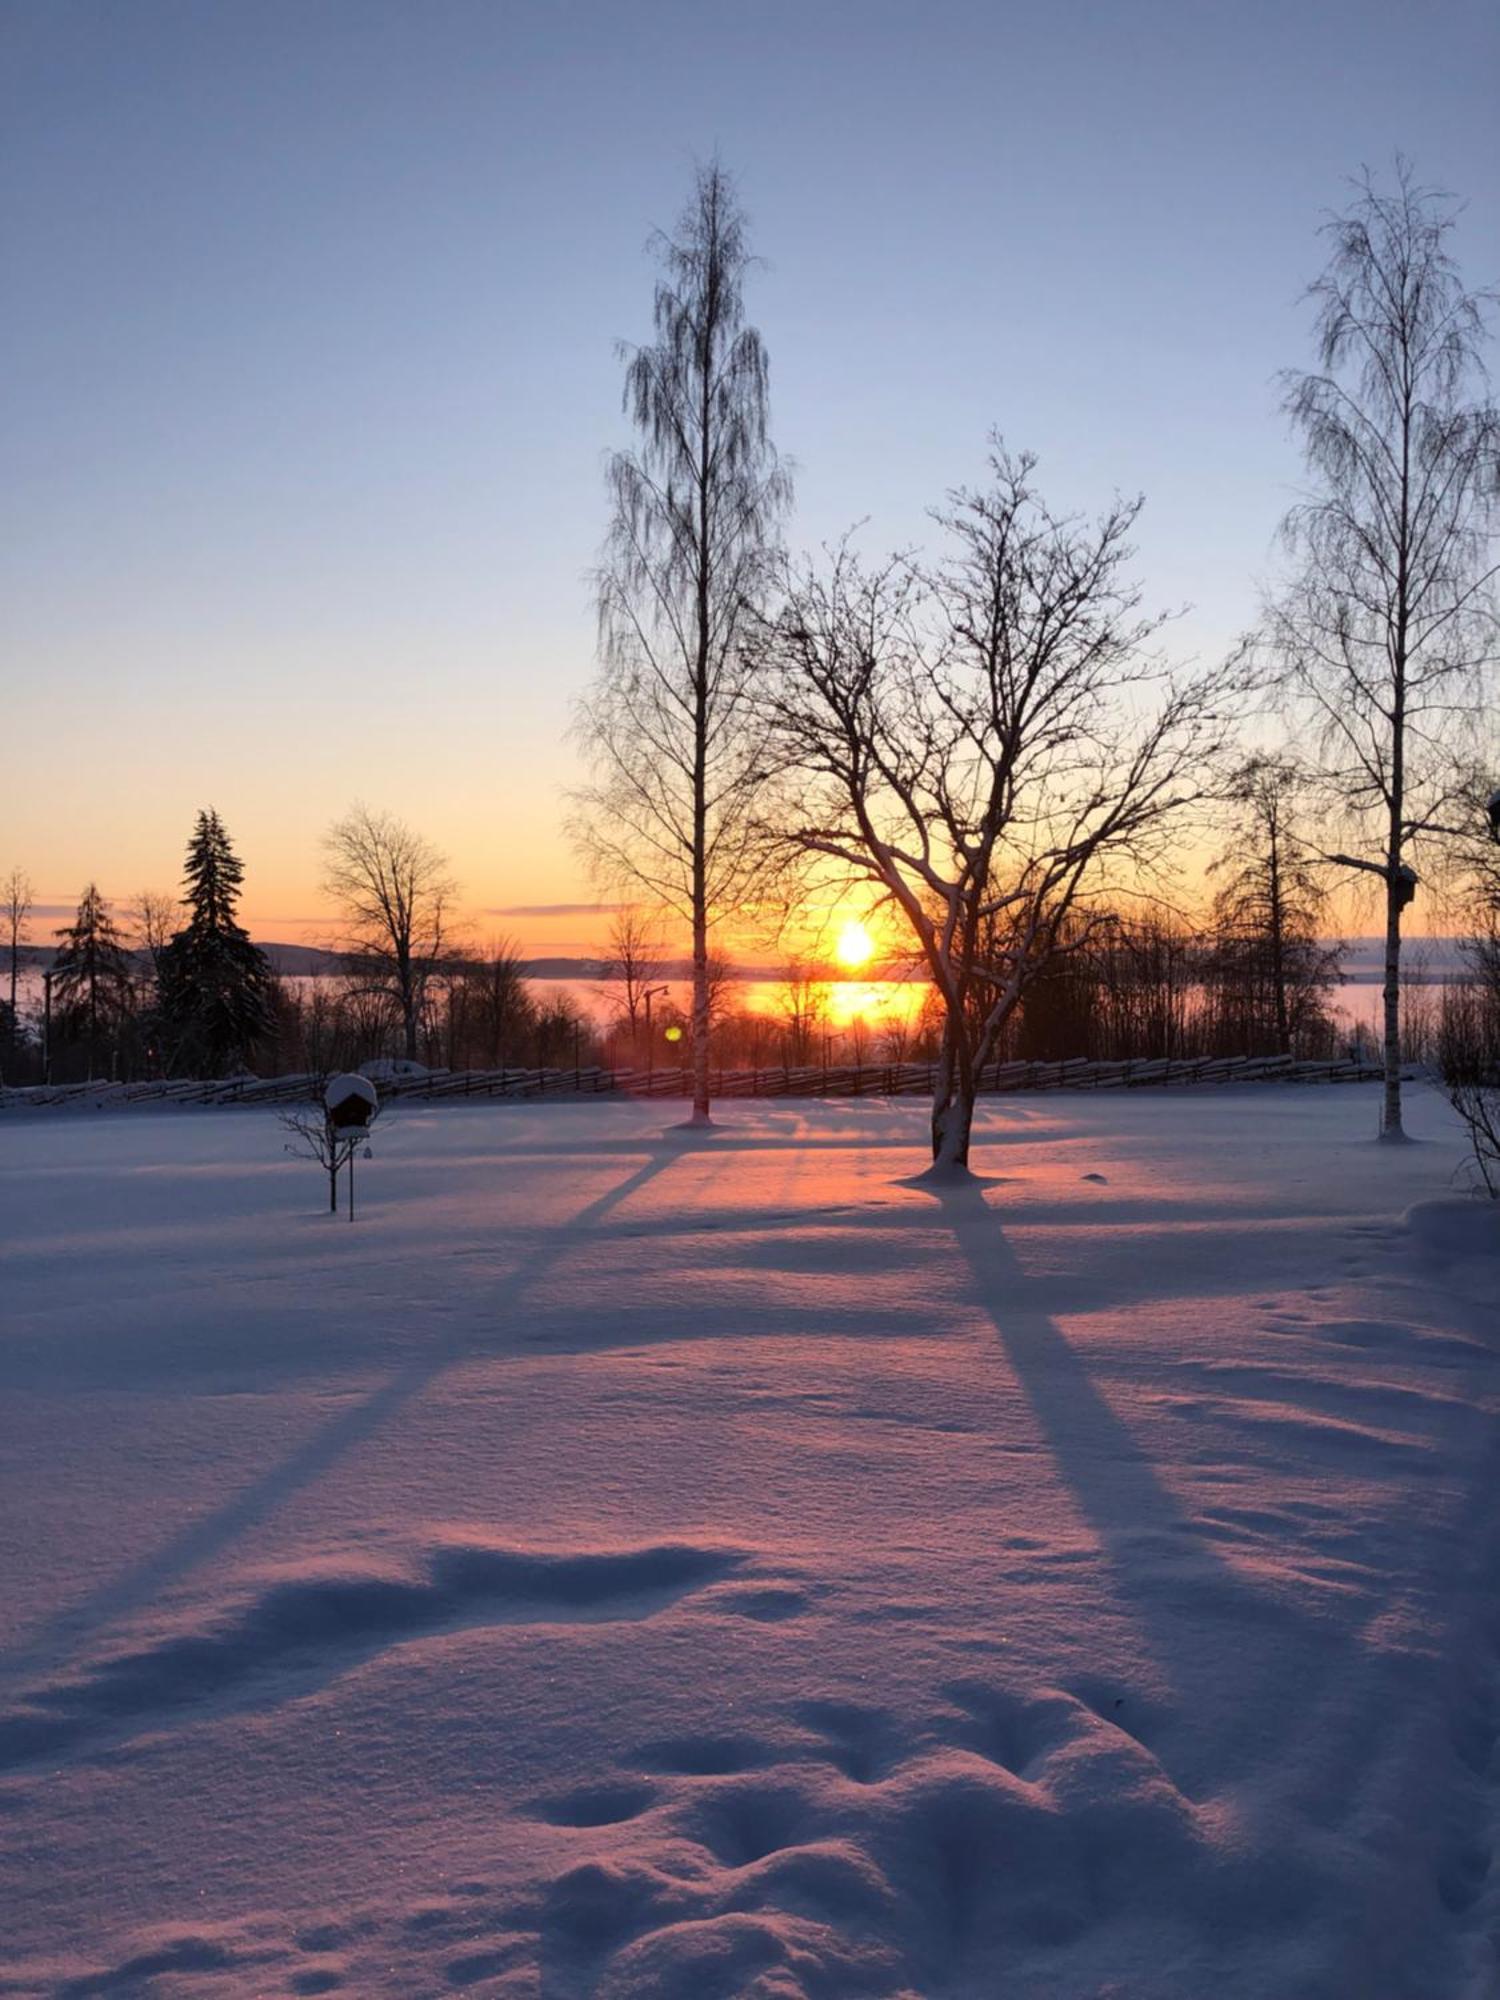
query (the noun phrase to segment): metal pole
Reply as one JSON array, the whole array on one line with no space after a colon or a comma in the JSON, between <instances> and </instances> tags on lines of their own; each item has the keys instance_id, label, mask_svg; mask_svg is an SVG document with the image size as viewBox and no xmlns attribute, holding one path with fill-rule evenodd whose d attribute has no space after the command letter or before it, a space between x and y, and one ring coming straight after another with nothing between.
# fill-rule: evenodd
<instances>
[{"instance_id":1,"label":"metal pole","mask_svg":"<svg viewBox=\"0 0 1500 2000\"><path fill-rule=\"evenodd\" d=\"M348 1186L348 1218L352 1224L354 1217L354 1156L356 1148L352 1144L346 1156L347 1164Z\"/></svg>"},{"instance_id":2,"label":"metal pole","mask_svg":"<svg viewBox=\"0 0 1500 2000\"><path fill-rule=\"evenodd\" d=\"M643 991L642 997L644 1005L647 1049L647 1077L648 1091L654 1074L654 1045L651 1022L651 1009L653 997L668 994L669 988L665 985L647 986Z\"/></svg>"},{"instance_id":3,"label":"metal pole","mask_svg":"<svg viewBox=\"0 0 1500 2000\"><path fill-rule=\"evenodd\" d=\"M44 996L44 1083L50 1085L52 1078L52 990L53 972L48 970L43 972Z\"/></svg>"}]
</instances>

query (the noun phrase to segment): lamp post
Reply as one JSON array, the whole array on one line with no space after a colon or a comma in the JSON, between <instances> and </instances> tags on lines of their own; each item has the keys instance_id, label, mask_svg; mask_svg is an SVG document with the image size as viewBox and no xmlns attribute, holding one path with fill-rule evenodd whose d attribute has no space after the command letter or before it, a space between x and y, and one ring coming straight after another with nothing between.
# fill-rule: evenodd
<instances>
[{"instance_id":1,"label":"lamp post","mask_svg":"<svg viewBox=\"0 0 1500 2000\"><path fill-rule=\"evenodd\" d=\"M654 997L666 995L669 991L669 986L662 984L644 989L642 996L644 1005L647 1054L648 1086L654 1072L654 1047L651 1024L651 1006Z\"/></svg>"}]
</instances>

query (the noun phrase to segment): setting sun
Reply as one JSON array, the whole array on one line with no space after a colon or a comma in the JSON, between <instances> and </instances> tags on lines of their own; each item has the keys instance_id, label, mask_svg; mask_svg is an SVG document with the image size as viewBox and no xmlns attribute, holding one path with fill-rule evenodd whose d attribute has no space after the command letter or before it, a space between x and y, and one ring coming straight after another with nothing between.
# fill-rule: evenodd
<instances>
[{"instance_id":1,"label":"setting sun","mask_svg":"<svg viewBox=\"0 0 1500 2000\"><path fill-rule=\"evenodd\" d=\"M842 927L835 949L836 957L840 964L851 969L857 969L867 964L874 954L875 946L865 926L857 920L851 920Z\"/></svg>"}]
</instances>

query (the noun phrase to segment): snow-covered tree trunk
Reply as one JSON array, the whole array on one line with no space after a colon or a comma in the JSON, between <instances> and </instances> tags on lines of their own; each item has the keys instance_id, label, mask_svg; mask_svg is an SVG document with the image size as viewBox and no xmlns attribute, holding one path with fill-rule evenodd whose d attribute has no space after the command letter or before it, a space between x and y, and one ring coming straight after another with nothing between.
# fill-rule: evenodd
<instances>
[{"instance_id":1,"label":"snow-covered tree trunk","mask_svg":"<svg viewBox=\"0 0 1500 2000\"><path fill-rule=\"evenodd\" d=\"M939 1173L967 1171L975 1103L975 1078L962 1050L953 1048L951 1030L944 1035L944 1048L935 1085L931 1125L932 1165Z\"/></svg>"}]
</instances>

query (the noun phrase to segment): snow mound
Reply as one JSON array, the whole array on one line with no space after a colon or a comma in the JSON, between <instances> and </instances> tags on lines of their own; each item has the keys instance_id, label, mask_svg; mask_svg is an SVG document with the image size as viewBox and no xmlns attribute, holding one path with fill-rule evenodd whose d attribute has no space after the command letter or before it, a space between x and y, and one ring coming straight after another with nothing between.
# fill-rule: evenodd
<instances>
[{"instance_id":1,"label":"snow mound","mask_svg":"<svg viewBox=\"0 0 1500 2000\"><path fill-rule=\"evenodd\" d=\"M1404 1236L1435 1278L1464 1295L1490 1301L1500 1297L1500 1202L1470 1196L1415 1203L1401 1220Z\"/></svg>"},{"instance_id":2,"label":"snow mound","mask_svg":"<svg viewBox=\"0 0 1500 2000\"><path fill-rule=\"evenodd\" d=\"M1451 1263L1478 1258L1500 1259L1500 1204L1476 1197L1423 1201L1407 1209L1401 1224L1415 1246L1437 1262Z\"/></svg>"},{"instance_id":3,"label":"snow mound","mask_svg":"<svg viewBox=\"0 0 1500 2000\"><path fill-rule=\"evenodd\" d=\"M990 1680L963 1679L914 1734L883 1712L847 1703L803 1703L783 1734L642 1744L623 1753L630 1777L532 1805L539 1818L584 1829L648 1819L653 1840L613 1859L588 1858L562 1870L545 1893L539 1917L541 1961L558 1969L561 1990L605 1996L802 1995L978 1991L987 1971L1023 1963L1030 1950L1060 1951L1103 1922L1162 1925L1185 1891L1216 1904L1215 1921L1233 1923L1240 1884L1222 1813L1191 1804L1148 1749L1119 1723L1063 1689L1032 1695ZM1293 1870L1272 1865L1266 1892L1297 1902ZM1124 1698L1105 1695L1117 1717Z\"/></svg>"},{"instance_id":4,"label":"snow mound","mask_svg":"<svg viewBox=\"0 0 1500 2000\"><path fill-rule=\"evenodd\" d=\"M354 1665L399 1644L469 1624L541 1624L647 1618L685 1594L734 1572L743 1559L736 1551L677 1544L560 1556L521 1551L470 1540L432 1546L416 1564L403 1568L365 1556L305 1563L268 1577L229 1614L204 1624L196 1607L165 1623L146 1640L30 1690L21 1703L0 1718L0 1771L71 1747L161 1724L204 1704L268 1707L323 1686Z\"/></svg>"}]
</instances>

